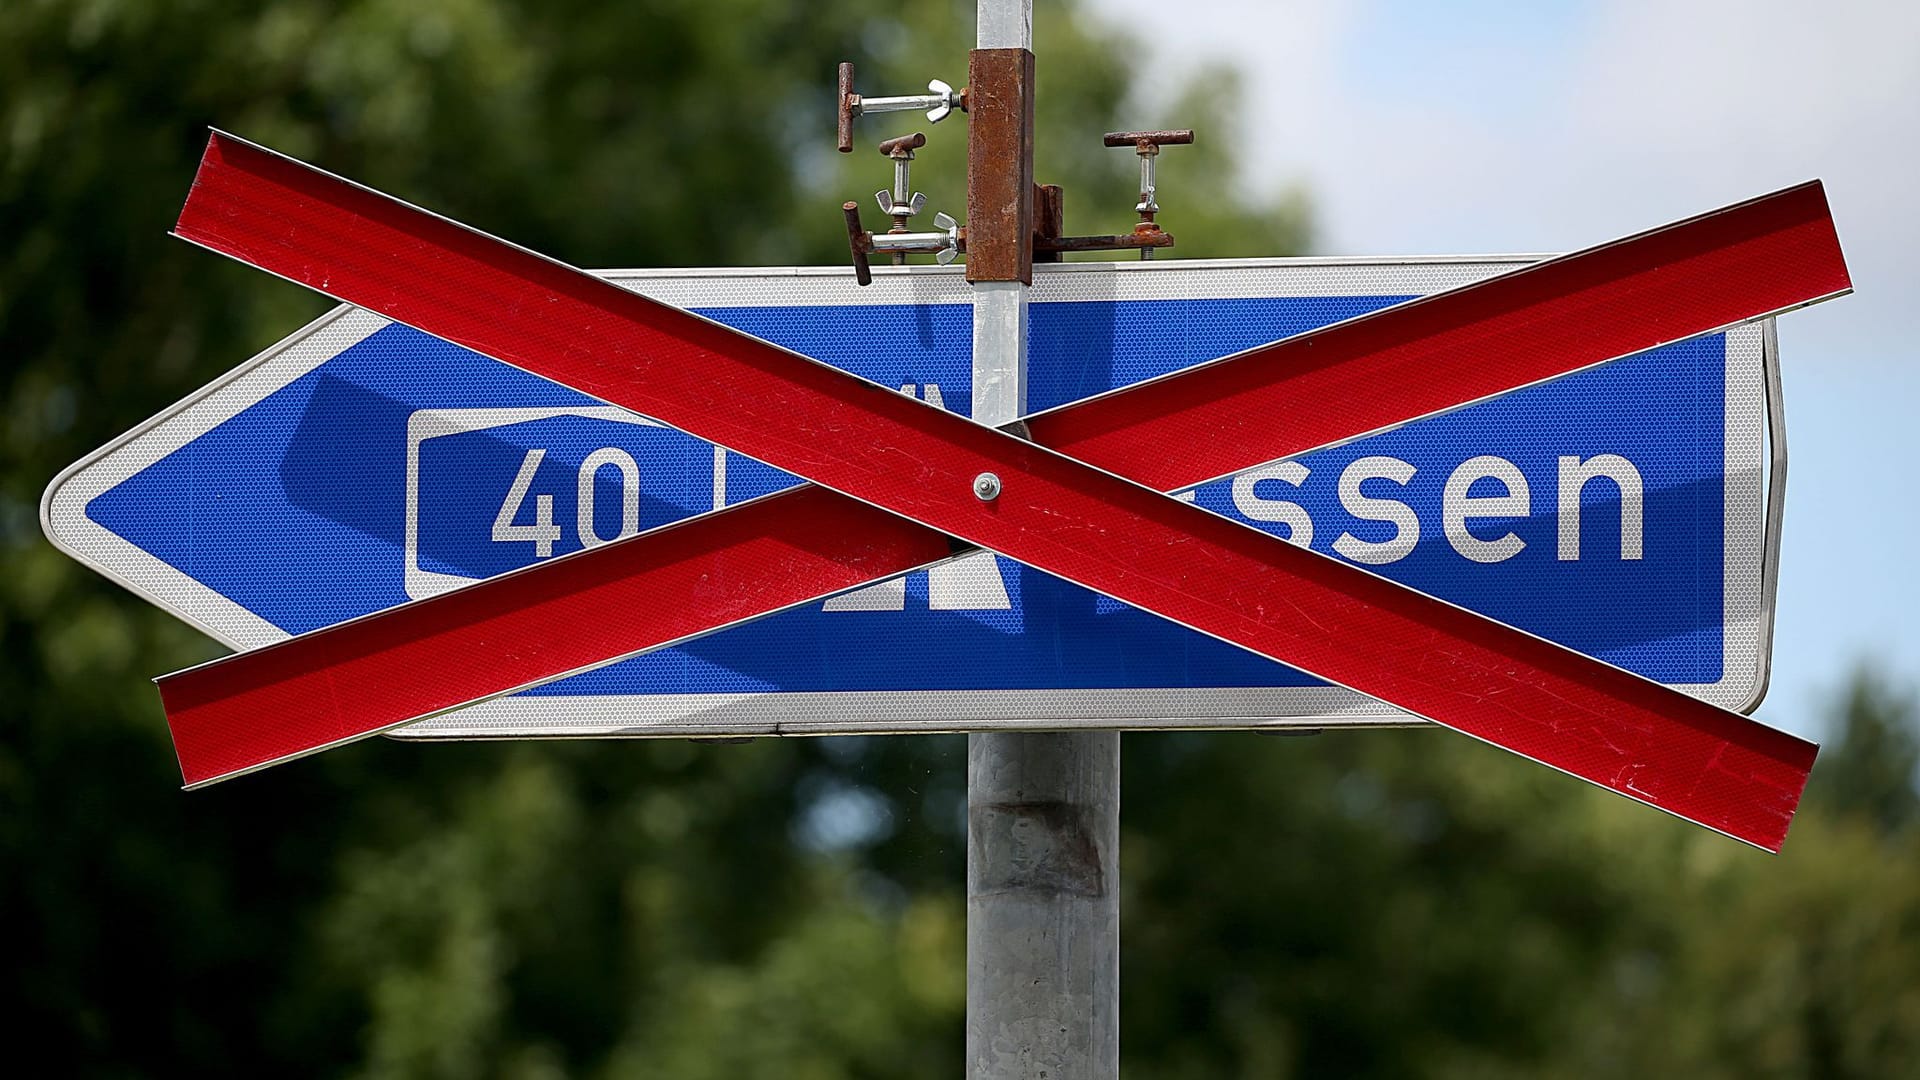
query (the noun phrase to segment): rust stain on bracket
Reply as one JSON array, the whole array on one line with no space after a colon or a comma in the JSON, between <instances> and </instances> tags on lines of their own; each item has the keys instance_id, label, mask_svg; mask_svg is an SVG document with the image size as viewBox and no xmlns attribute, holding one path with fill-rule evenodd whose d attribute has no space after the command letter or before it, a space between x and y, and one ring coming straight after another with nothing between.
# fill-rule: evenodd
<instances>
[{"instance_id":1,"label":"rust stain on bracket","mask_svg":"<svg viewBox=\"0 0 1920 1080\"><path fill-rule=\"evenodd\" d=\"M1036 251L1045 253L1129 250L1151 248L1168 248L1174 246L1174 236L1160 228L1143 225L1126 234L1052 238L1036 240ZM1036 262L1042 258L1036 254ZM1057 257L1047 261L1059 261Z\"/></svg>"},{"instance_id":2,"label":"rust stain on bracket","mask_svg":"<svg viewBox=\"0 0 1920 1080\"><path fill-rule=\"evenodd\" d=\"M857 285L870 286L872 279L868 256L872 250L871 236L862 226L858 202L848 201L843 204L843 212L849 236L853 266L855 270Z\"/></svg>"},{"instance_id":3,"label":"rust stain on bracket","mask_svg":"<svg viewBox=\"0 0 1920 1080\"><path fill-rule=\"evenodd\" d=\"M1064 215L1064 189L1058 185L1034 185L1034 262L1055 263L1062 261L1059 248L1048 247L1048 243L1061 239L1065 232Z\"/></svg>"},{"instance_id":4,"label":"rust stain on bracket","mask_svg":"<svg viewBox=\"0 0 1920 1080\"><path fill-rule=\"evenodd\" d=\"M968 282L999 281L1032 282L1034 215L1033 153L1034 55L1027 49L976 49L970 53L968 94L969 130L967 223L970 243L966 274Z\"/></svg>"}]
</instances>

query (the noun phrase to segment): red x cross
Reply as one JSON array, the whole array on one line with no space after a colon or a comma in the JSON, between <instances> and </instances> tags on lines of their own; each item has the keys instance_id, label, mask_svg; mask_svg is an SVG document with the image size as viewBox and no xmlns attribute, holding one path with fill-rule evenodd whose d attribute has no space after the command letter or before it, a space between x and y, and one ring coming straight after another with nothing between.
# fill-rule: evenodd
<instances>
[{"instance_id":1,"label":"red x cross","mask_svg":"<svg viewBox=\"0 0 1920 1080\"><path fill-rule=\"evenodd\" d=\"M1846 293L1851 287L1821 187L1814 182L1028 418L1020 432L998 431L664 304L232 137L214 134L176 231L183 238L806 478L806 485L160 679L162 696L189 786L219 780L917 568L981 546L1772 851L1779 849L1814 757L1813 745L1664 686L1162 494L1644 350ZM994 498L975 491L984 473L999 480Z\"/></svg>"}]
</instances>

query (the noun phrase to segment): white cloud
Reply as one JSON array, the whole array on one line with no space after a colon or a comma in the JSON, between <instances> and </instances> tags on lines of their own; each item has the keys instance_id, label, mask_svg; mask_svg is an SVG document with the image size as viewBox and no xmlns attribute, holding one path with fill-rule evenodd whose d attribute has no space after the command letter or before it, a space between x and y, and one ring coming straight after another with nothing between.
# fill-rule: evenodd
<instances>
[{"instance_id":1,"label":"white cloud","mask_svg":"<svg viewBox=\"0 0 1920 1080\"><path fill-rule=\"evenodd\" d=\"M1463 15L1457 24L1439 24L1427 13L1409 30L1411 6L1316 0L1270 3L1195 0L1174 20L1155 0L1106 0L1095 7L1107 18L1151 27L1166 73L1229 59L1248 73L1247 129L1240 134L1257 176L1307 179L1319 208L1324 250L1343 252L1558 250L1582 246L1816 176L1825 179L1862 296L1833 311L1806 315L1850 353L1884 357L1886 334L1920 287L1920 269L1910 254L1920 242L1920 218L1910 207L1920 168L1920 4L1809 3L1804 0L1629 0L1564 9L1558 18L1514 20L1515 7ZM1149 93L1171 86L1173 74L1149 77Z\"/></svg>"}]
</instances>

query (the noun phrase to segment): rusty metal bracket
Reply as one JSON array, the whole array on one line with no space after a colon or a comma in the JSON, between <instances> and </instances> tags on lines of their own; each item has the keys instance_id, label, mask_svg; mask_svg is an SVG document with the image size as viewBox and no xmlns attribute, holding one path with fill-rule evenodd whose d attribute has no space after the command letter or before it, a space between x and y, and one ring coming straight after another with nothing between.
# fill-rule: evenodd
<instances>
[{"instance_id":1,"label":"rusty metal bracket","mask_svg":"<svg viewBox=\"0 0 1920 1080\"><path fill-rule=\"evenodd\" d=\"M1056 263L1061 261L1060 249L1047 246L1064 235L1064 189L1059 185L1036 185L1034 192L1034 262L1039 263Z\"/></svg>"},{"instance_id":2,"label":"rusty metal bracket","mask_svg":"<svg viewBox=\"0 0 1920 1080\"><path fill-rule=\"evenodd\" d=\"M843 203L843 209L857 282L860 287L870 285L872 280L871 269L867 258L872 250L871 235L863 228L860 217L859 203L852 201Z\"/></svg>"},{"instance_id":3,"label":"rusty metal bracket","mask_svg":"<svg viewBox=\"0 0 1920 1080\"><path fill-rule=\"evenodd\" d=\"M962 99L978 104L969 141L969 222L964 228L945 214L936 215L934 231L910 232L906 222L924 209L925 197L911 191L909 168L916 149L926 145L926 135L917 132L881 141L877 149L895 163L894 187L875 193L881 210L894 218L888 232L875 234L863 228L857 203L842 204L857 284L871 284L870 255L885 254L898 266L911 254L933 254L942 265L968 253L967 280L1031 282L1033 262L1060 263L1065 253L1138 250L1145 260L1157 249L1174 247L1174 237L1158 225L1154 165L1162 146L1191 144L1195 133L1189 129L1106 133L1106 146L1132 146L1142 161L1140 221L1128 234L1065 236L1064 191L1059 185L1038 185L1018 175L1021 162L1031 162L1033 54L1023 49L974 50L970 63L971 82L980 92L962 91ZM848 141L860 99L852 93L852 67L843 63L840 70L842 99L841 134Z\"/></svg>"},{"instance_id":4,"label":"rusty metal bracket","mask_svg":"<svg viewBox=\"0 0 1920 1080\"><path fill-rule=\"evenodd\" d=\"M1060 261L1057 257L1058 253L1077 252L1138 250L1146 251L1176 246L1173 235L1157 228L1147 229L1137 227L1134 231L1126 234L1044 238L1035 237L1036 261ZM1041 253L1057 256L1049 259L1041 259Z\"/></svg>"},{"instance_id":5,"label":"rusty metal bracket","mask_svg":"<svg viewBox=\"0 0 1920 1080\"><path fill-rule=\"evenodd\" d=\"M1174 246L1174 237L1157 226L1140 225L1131 233L1114 235L1064 236L1064 190L1058 185L1036 185L1034 192L1034 262L1039 263L1058 263L1066 252L1142 250Z\"/></svg>"},{"instance_id":6,"label":"rusty metal bracket","mask_svg":"<svg viewBox=\"0 0 1920 1080\"><path fill-rule=\"evenodd\" d=\"M942 265L969 251L968 230L944 214L936 214L934 232L906 232L900 229L877 235L863 229L858 202L845 202L843 208L857 284L864 287L872 282L868 256L878 253L892 255L897 264L908 254L933 254ZM1064 222L1064 191L1059 185L1035 185L1035 230L1032 240L1035 263L1058 263L1067 252L1143 250L1176 246L1174 236L1156 227L1140 226L1128 234L1081 236L1058 235Z\"/></svg>"},{"instance_id":7,"label":"rusty metal bracket","mask_svg":"<svg viewBox=\"0 0 1920 1080\"><path fill-rule=\"evenodd\" d=\"M1032 171L1034 131L1034 54L1026 48L974 49L970 54L968 189L967 220L971 244L966 276L969 282L1014 281L1032 284L1034 195Z\"/></svg>"}]
</instances>

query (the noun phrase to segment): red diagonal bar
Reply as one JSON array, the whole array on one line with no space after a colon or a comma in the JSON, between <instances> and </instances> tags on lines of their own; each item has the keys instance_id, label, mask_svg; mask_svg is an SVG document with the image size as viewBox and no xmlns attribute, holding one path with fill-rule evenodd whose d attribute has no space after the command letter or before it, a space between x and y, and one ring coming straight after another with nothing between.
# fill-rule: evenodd
<instances>
[{"instance_id":1,"label":"red diagonal bar","mask_svg":"<svg viewBox=\"0 0 1920 1080\"><path fill-rule=\"evenodd\" d=\"M1655 684L717 326L247 145L216 136L179 229L187 238L603 397L1037 566L1763 846L1777 847L1812 758L1810 745ZM203 781L577 669L581 650L527 660L528 642L582 637L581 622L614 618L620 627L600 633L599 660L617 636L637 650L687 635L686 618L670 633L657 612L597 604L588 587L521 620L512 593L538 593L557 566L643 550L693 522L464 590L488 629L468 643L520 663L498 673L491 660L441 649L462 619L435 599L172 677L162 684L189 781ZM935 549L933 540L885 571L879 557L838 580L809 581L776 552L764 562L732 560L723 581L697 570L693 580L767 611L913 564ZM1748 311L1692 310L1693 327L1651 326L1643 347L1844 290L1829 224L1829 256L1796 296L1750 301ZM1808 250L1803 216L1747 226L1748 259ZM1008 493L990 505L972 498L969 482L981 470L1000 473ZM266 758L253 734L265 716L288 737ZM1412 341L1436 318L1436 304L1403 332ZM1557 355L1560 371L1607 358ZM738 616L740 605L710 612L710 626ZM235 755L219 746L221 735L250 743ZM423 638L394 632L403 622L430 631ZM1775 199L1805 207L1805 188ZM403 691L386 685L397 671L411 674ZM1545 364L1516 386L1557 373ZM808 508L838 517L831 498ZM1754 219L1768 203L1734 209ZM1517 324L1551 322L1549 309Z\"/></svg>"}]
</instances>

